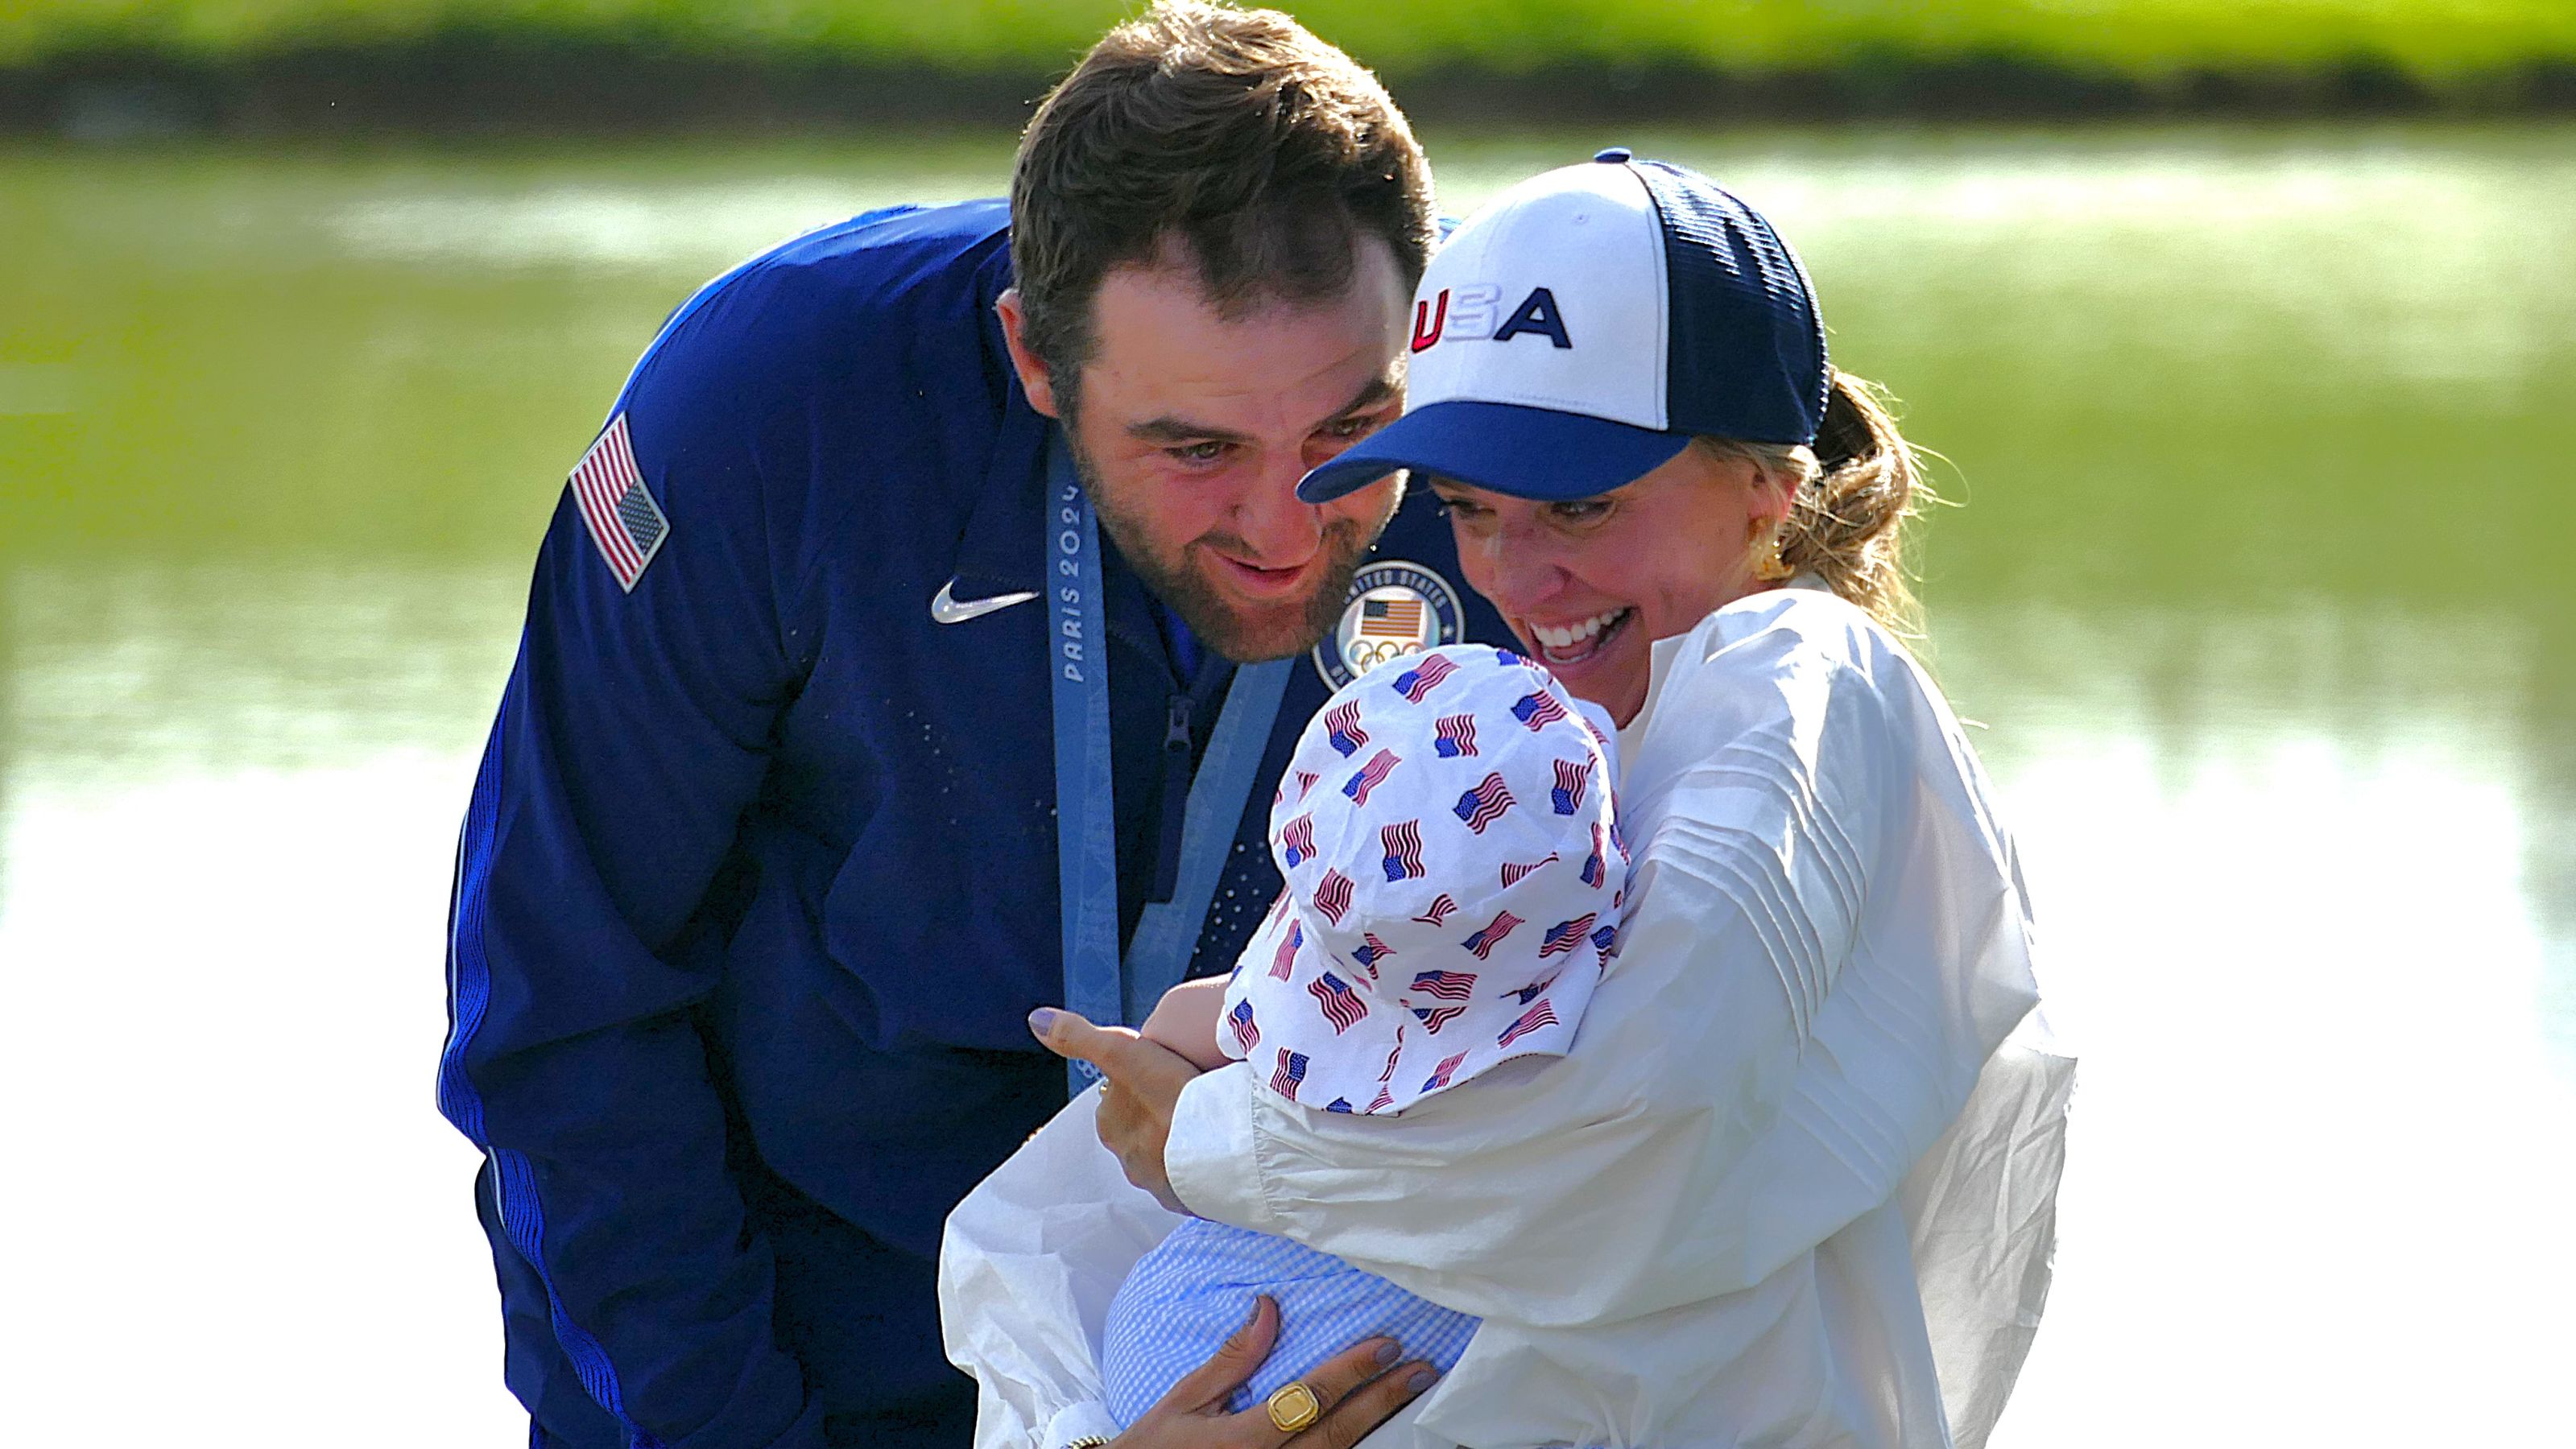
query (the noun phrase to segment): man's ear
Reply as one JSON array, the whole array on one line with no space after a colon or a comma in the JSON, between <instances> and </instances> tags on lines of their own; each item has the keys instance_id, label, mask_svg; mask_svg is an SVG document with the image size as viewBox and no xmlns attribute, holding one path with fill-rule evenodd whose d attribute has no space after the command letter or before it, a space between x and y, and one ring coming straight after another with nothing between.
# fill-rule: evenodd
<instances>
[{"instance_id":1,"label":"man's ear","mask_svg":"<svg viewBox=\"0 0 2576 1449\"><path fill-rule=\"evenodd\" d=\"M1046 364L1025 342L1025 314L1020 294L1014 286L1006 290L997 298L996 309L1013 366L1035 411L1052 419L1060 416L1053 392L1051 375Z\"/></svg>"}]
</instances>

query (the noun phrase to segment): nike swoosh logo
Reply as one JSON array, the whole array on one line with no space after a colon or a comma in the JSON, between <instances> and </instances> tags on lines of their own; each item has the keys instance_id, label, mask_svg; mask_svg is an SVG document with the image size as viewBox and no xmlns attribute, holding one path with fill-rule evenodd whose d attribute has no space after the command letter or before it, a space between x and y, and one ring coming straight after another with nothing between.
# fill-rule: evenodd
<instances>
[{"instance_id":1,"label":"nike swoosh logo","mask_svg":"<svg viewBox=\"0 0 2576 1449\"><path fill-rule=\"evenodd\" d=\"M1022 591L960 601L952 597L954 579L942 586L930 604L931 617L940 625L962 624L1009 607L1040 598L1037 591Z\"/></svg>"}]
</instances>

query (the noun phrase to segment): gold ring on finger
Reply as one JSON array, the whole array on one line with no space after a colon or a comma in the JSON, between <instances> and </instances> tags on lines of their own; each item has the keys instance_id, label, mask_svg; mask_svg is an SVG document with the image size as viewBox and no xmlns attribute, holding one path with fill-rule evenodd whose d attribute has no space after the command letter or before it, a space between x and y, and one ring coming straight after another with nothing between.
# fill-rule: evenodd
<instances>
[{"instance_id":1,"label":"gold ring on finger","mask_svg":"<svg viewBox=\"0 0 2576 1449\"><path fill-rule=\"evenodd\" d=\"M1315 1392L1304 1381L1291 1381L1271 1393L1266 1402L1266 1409L1271 1422L1280 1432L1293 1434L1310 1427L1321 1417L1321 1404Z\"/></svg>"}]
</instances>

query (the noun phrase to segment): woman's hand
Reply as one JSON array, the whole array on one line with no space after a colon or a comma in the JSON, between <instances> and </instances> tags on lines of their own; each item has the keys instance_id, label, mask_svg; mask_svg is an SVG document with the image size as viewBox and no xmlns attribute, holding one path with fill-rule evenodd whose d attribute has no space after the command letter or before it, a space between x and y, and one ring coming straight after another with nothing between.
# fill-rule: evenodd
<instances>
[{"instance_id":1,"label":"woman's hand","mask_svg":"<svg viewBox=\"0 0 2576 1449\"><path fill-rule=\"evenodd\" d=\"M1099 1139L1117 1156L1129 1181L1175 1213L1190 1211L1174 1195L1164 1167L1164 1150L1181 1089L1202 1072L1186 1059L1124 1027L1099 1027L1072 1011L1041 1007L1029 1017L1031 1029L1041 1042L1060 1056L1089 1062L1107 1078L1097 1117Z\"/></svg>"},{"instance_id":2,"label":"woman's hand","mask_svg":"<svg viewBox=\"0 0 2576 1449\"><path fill-rule=\"evenodd\" d=\"M1435 1381L1437 1375L1425 1362L1398 1364L1400 1346L1391 1338L1368 1339L1323 1364L1302 1379L1323 1409L1314 1423L1294 1435L1276 1428L1265 1405L1234 1414L1226 1411L1228 1396L1250 1378L1270 1352L1278 1327L1278 1306L1267 1296L1258 1299L1253 1317L1202 1366L1183 1378L1156 1406L1110 1443L1115 1449L1349 1449Z\"/></svg>"}]
</instances>

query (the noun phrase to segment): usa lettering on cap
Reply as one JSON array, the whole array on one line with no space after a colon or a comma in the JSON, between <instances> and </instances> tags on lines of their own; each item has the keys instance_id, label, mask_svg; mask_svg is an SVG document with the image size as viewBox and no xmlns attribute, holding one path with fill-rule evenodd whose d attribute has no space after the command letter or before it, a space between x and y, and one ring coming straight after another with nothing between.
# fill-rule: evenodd
<instances>
[{"instance_id":1,"label":"usa lettering on cap","mask_svg":"<svg viewBox=\"0 0 2576 1449\"><path fill-rule=\"evenodd\" d=\"M1418 354L1446 339L1455 342L1478 340L1508 341L1526 331L1547 337L1558 349L1573 347L1551 289L1542 285L1535 288L1497 324L1500 288L1492 284L1473 283L1455 287L1456 310L1452 310L1453 289L1444 287L1432 298L1417 302L1410 350Z\"/></svg>"},{"instance_id":2,"label":"usa lettering on cap","mask_svg":"<svg viewBox=\"0 0 2576 1449\"><path fill-rule=\"evenodd\" d=\"M1763 216L1698 173L1612 149L1590 164L1560 168L1510 188L1460 226L1431 262L1414 299L1406 416L1307 476L1299 493L1312 502L1337 497L1400 467L1426 471L1519 496L1557 499L1598 496L1653 470L1699 433L1758 442L1811 443L1831 380L1820 317L1804 269Z\"/></svg>"}]
</instances>

